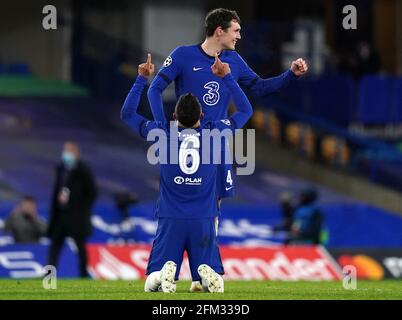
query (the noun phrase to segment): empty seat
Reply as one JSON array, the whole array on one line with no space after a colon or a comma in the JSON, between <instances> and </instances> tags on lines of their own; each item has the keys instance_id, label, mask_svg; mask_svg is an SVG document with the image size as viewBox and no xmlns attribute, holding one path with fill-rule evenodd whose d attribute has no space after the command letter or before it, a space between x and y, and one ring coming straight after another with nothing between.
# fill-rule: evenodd
<instances>
[{"instance_id":1,"label":"empty seat","mask_svg":"<svg viewBox=\"0 0 402 320\"><path fill-rule=\"evenodd\" d=\"M383 124L395 122L394 104L392 98L394 87L393 89L394 82L393 78L389 76L368 75L363 77L360 83L359 90L359 105L358 120L364 124Z\"/></svg>"},{"instance_id":2,"label":"empty seat","mask_svg":"<svg viewBox=\"0 0 402 320\"><path fill-rule=\"evenodd\" d=\"M23 75L27 75L31 74L31 72L27 64L23 63L13 63L8 66L8 74Z\"/></svg>"},{"instance_id":3,"label":"empty seat","mask_svg":"<svg viewBox=\"0 0 402 320\"><path fill-rule=\"evenodd\" d=\"M2 75L6 73L7 71L7 66L5 64L1 64L0 62L0 75Z\"/></svg>"},{"instance_id":4,"label":"empty seat","mask_svg":"<svg viewBox=\"0 0 402 320\"><path fill-rule=\"evenodd\" d=\"M393 95L395 106L395 121L399 123L402 123L402 78L400 77L396 79L395 78L394 95Z\"/></svg>"},{"instance_id":5,"label":"empty seat","mask_svg":"<svg viewBox=\"0 0 402 320\"><path fill-rule=\"evenodd\" d=\"M355 84L353 78L348 75L326 75L316 79L313 86L312 103L312 113L339 125L346 125L353 121L355 117Z\"/></svg>"}]
</instances>

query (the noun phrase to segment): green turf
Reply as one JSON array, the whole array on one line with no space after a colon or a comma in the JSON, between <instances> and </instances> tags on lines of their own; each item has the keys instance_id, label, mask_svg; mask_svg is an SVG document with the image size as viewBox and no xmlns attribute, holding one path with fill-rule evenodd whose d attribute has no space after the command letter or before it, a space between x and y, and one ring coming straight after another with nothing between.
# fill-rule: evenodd
<instances>
[{"instance_id":1,"label":"green turf","mask_svg":"<svg viewBox=\"0 0 402 320\"><path fill-rule=\"evenodd\" d=\"M290 282L268 281L225 281L225 294L192 293L188 292L190 281L178 281L176 294L152 293L143 293L144 281L108 281L86 280L59 280L55 290L47 290L43 289L41 280L2 280L0 282L0 299L22 299L26 300L35 299L111 299L128 300L133 299L138 300L155 299L182 299L186 300L195 299L235 299L255 300L260 299L360 299L402 299L402 281L384 281L378 282L358 281L356 290L344 290L341 282Z\"/></svg>"},{"instance_id":2,"label":"green turf","mask_svg":"<svg viewBox=\"0 0 402 320\"><path fill-rule=\"evenodd\" d=\"M55 79L45 79L29 75L27 76L0 75L0 96L23 97L45 97L49 96L66 97L83 97L88 96L89 92L86 88L73 84L68 83Z\"/></svg>"}]
</instances>

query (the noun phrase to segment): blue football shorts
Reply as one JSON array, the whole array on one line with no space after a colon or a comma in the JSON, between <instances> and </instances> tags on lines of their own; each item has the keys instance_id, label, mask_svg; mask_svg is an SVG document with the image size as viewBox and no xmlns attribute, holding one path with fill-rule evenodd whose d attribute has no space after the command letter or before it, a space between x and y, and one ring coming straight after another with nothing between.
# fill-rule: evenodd
<instances>
[{"instance_id":1,"label":"blue football shorts","mask_svg":"<svg viewBox=\"0 0 402 320\"><path fill-rule=\"evenodd\" d=\"M186 219L168 218L159 218L157 230L150 255L146 272L146 276L155 271L160 271L165 263L170 260L177 264L175 279L178 280L184 252L187 251L191 274L193 281L197 281L201 280L197 270L200 264L207 264L216 272L224 275L224 271L218 246L215 219L213 216L209 218Z\"/></svg>"}]
</instances>

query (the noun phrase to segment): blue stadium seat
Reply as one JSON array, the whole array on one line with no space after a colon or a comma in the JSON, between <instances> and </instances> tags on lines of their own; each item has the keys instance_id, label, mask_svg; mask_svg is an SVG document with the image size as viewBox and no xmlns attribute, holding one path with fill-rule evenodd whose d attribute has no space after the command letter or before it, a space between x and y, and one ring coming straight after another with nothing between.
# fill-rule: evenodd
<instances>
[{"instance_id":1,"label":"blue stadium seat","mask_svg":"<svg viewBox=\"0 0 402 320\"><path fill-rule=\"evenodd\" d=\"M395 121L399 123L402 123L402 77L400 77L395 79L394 93L395 109Z\"/></svg>"},{"instance_id":2,"label":"blue stadium seat","mask_svg":"<svg viewBox=\"0 0 402 320\"><path fill-rule=\"evenodd\" d=\"M395 122L394 107L392 97L394 81L392 77L388 76L367 75L363 77L360 83L359 92L360 95L359 100L359 107L358 120L364 124L383 124Z\"/></svg>"},{"instance_id":3,"label":"blue stadium seat","mask_svg":"<svg viewBox=\"0 0 402 320\"><path fill-rule=\"evenodd\" d=\"M7 65L5 64L1 64L0 62L0 75L8 73L7 72Z\"/></svg>"},{"instance_id":4,"label":"blue stadium seat","mask_svg":"<svg viewBox=\"0 0 402 320\"><path fill-rule=\"evenodd\" d=\"M356 104L356 84L351 75L325 75L318 77L312 77L308 76L298 81L292 81L281 93L282 98L293 106L295 110L314 116L323 118L338 125L345 126L355 120L357 111Z\"/></svg>"},{"instance_id":5,"label":"blue stadium seat","mask_svg":"<svg viewBox=\"0 0 402 320\"><path fill-rule=\"evenodd\" d=\"M291 108L297 111L307 114L311 114L312 112L311 102L314 94L313 87L316 79L310 76L307 76L302 79L297 81L291 81L287 87L280 92L280 96L288 103Z\"/></svg>"},{"instance_id":6,"label":"blue stadium seat","mask_svg":"<svg viewBox=\"0 0 402 320\"><path fill-rule=\"evenodd\" d=\"M273 31L271 23L265 20L257 20L251 22L245 23L242 27L242 32L243 36L240 44L240 48L242 48L242 56L253 69L261 70L265 73L272 63L275 57L274 58L275 53L270 42L265 40L272 38L272 33ZM254 50L248 50L251 46Z\"/></svg>"},{"instance_id":7,"label":"blue stadium seat","mask_svg":"<svg viewBox=\"0 0 402 320\"><path fill-rule=\"evenodd\" d=\"M25 63L13 63L8 66L8 74L21 75L27 75L31 74L31 72L27 64Z\"/></svg>"},{"instance_id":8,"label":"blue stadium seat","mask_svg":"<svg viewBox=\"0 0 402 320\"><path fill-rule=\"evenodd\" d=\"M314 115L319 116L339 125L346 125L353 121L355 117L355 83L353 79L350 75L326 75L318 78L314 81L313 88L311 112Z\"/></svg>"}]
</instances>

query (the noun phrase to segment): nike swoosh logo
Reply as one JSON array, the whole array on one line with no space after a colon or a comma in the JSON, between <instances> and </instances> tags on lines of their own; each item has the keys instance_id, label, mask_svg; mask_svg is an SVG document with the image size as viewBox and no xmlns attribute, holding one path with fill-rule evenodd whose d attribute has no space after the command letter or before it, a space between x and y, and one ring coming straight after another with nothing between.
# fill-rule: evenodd
<instances>
[{"instance_id":1,"label":"nike swoosh logo","mask_svg":"<svg viewBox=\"0 0 402 320\"><path fill-rule=\"evenodd\" d=\"M194 67L193 66L193 71L197 71L203 69L203 67L198 68Z\"/></svg>"},{"instance_id":2,"label":"nike swoosh logo","mask_svg":"<svg viewBox=\"0 0 402 320\"><path fill-rule=\"evenodd\" d=\"M232 186L228 188L226 187L225 186L226 191L227 191L233 188L233 186Z\"/></svg>"}]
</instances>

